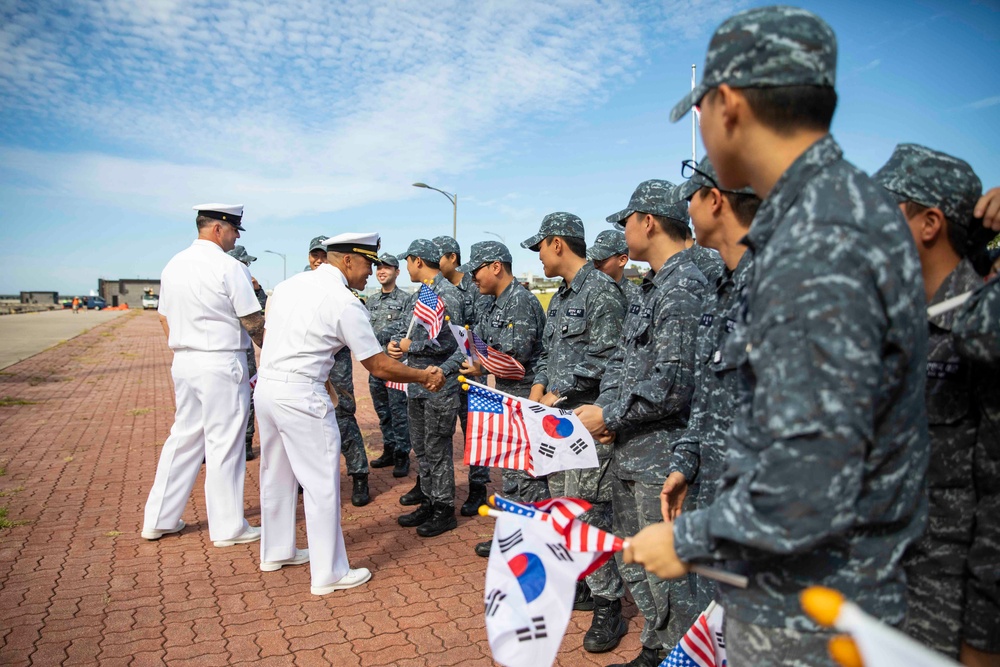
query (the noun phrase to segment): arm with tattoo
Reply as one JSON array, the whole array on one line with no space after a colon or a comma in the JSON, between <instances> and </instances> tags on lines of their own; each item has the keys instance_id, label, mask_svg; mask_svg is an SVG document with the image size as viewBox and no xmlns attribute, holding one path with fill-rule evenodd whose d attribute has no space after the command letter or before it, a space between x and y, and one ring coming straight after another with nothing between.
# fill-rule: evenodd
<instances>
[{"instance_id":1,"label":"arm with tattoo","mask_svg":"<svg viewBox=\"0 0 1000 667\"><path fill-rule=\"evenodd\" d=\"M241 324L253 341L258 347L262 347L263 341L265 319L261 311L258 311L239 318Z\"/></svg>"}]
</instances>

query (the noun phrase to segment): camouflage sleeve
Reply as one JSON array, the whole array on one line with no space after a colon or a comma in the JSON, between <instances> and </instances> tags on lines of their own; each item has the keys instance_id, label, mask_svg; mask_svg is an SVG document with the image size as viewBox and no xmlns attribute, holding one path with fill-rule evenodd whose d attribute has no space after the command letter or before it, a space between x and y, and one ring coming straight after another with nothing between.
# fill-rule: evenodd
<instances>
[{"instance_id":1,"label":"camouflage sleeve","mask_svg":"<svg viewBox=\"0 0 1000 667\"><path fill-rule=\"evenodd\" d=\"M533 384L537 385L541 385L548 390L549 383L548 374L548 342L549 340L547 328L550 326L546 320L542 330L541 341L541 352L535 367L535 375Z\"/></svg>"},{"instance_id":2,"label":"camouflage sleeve","mask_svg":"<svg viewBox=\"0 0 1000 667\"><path fill-rule=\"evenodd\" d=\"M677 471L684 475L686 481L691 484L695 479L699 470L701 453L701 445L705 420L711 416L706 413L707 404L702 386L705 367L700 364L696 364L694 378L694 394L692 399L691 410L687 429L673 445L669 463L668 474Z\"/></svg>"},{"instance_id":3,"label":"camouflage sleeve","mask_svg":"<svg viewBox=\"0 0 1000 667\"><path fill-rule=\"evenodd\" d=\"M446 321L434 342L429 339L412 339L408 354L412 356L427 356L437 358L450 357L458 347L457 342ZM445 303L445 313L454 322L464 321L462 317L463 309L462 299L456 289L444 291L439 295ZM461 366L461 360L457 364Z\"/></svg>"},{"instance_id":4,"label":"camouflage sleeve","mask_svg":"<svg viewBox=\"0 0 1000 667\"><path fill-rule=\"evenodd\" d=\"M656 347L653 365L645 379L631 386L618 388L617 398L603 408L605 424L609 431L616 432L650 421L660 420L668 416L686 412L689 408L693 390L695 339L701 303L701 291L692 291L686 288L676 288L667 295L652 325L651 344Z\"/></svg>"},{"instance_id":5,"label":"camouflage sleeve","mask_svg":"<svg viewBox=\"0 0 1000 667\"><path fill-rule=\"evenodd\" d=\"M509 340L509 349L500 349L499 351L508 353L529 370L535 362L534 357L537 353L539 342L544 324L544 313L536 298L529 294L527 298L518 304L511 327L511 336ZM535 302L533 306L528 299Z\"/></svg>"},{"instance_id":6,"label":"camouflage sleeve","mask_svg":"<svg viewBox=\"0 0 1000 667\"><path fill-rule=\"evenodd\" d=\"M865 454L875 440L872 406L878 404L882 369L881 353L886 323L884 307L869 275L857 268L866 265L857 244L820 228L800 239L796 256L774 259L774 269L761 277L752 299L753 322L749 326L742 365L757 381L730 432L729 438L739 441L739 448L755 454L753 464L723 478L723 484L712 506L679 516L674 529L676 551L683 560L755 559L780 554L801 554L853 527L858 519L856 503L865 480Z\"/></svg>"},{"instance_id":7,"label":"camouflage sleeve","mask_svg":"<svg viewBox=\"0 0 1000 667\"><path fill-rule=\"evenodd\" d=\"M973 460L975 486L977 498L975 510L973 539L968 556L968 573L963 627L965 641L979 650L993 653L1000 652L1000 383L993 379L995 369L985 370L984 379L991 384L978 392L981 409L981 417Z\"/></svg>"},{"instance_id":8,"label":"camouflage sleeve","mask_svg":"<svg viewBox=\"0 0 1000 667\"><path fill-rule=\"evenodd\" d=\"M590 392L599 388L610 357L616 348L620 336L625 313L624 297L615 285L613 289L598 289L593 291L594 301L591 311L593 313L589 328L587 348L583 358L573 367L571 376L566 383L559 382L556 387L561 395L570 395Z\"/></svg>"},{"instance_id":9,"label":"camouflage sleeve","mask_svg":"<svg viewBox=\"0 0 1000 667\"><path fill-rule=\"evenodd\" d=\"M956 314L952 331L958 351L967 358L984 363L991 364L1000 363L1000 276L997 276L975 292L967 303Z\"/></svg>"},{"instance_id":10,"label":"camouflage sleeve","mask_svg":"<svg viewBox=\"0 0 1000 667\"><path fill-rule=\"evenodd\" d=\"M402 318L400 328L391 334L390 340L397 343L407 337L407 333L412 317L418 293L414 292L406 297L403 307L403 312L407 317ZM401 324L405 322L405 327Z\"/></svg>"}]
</instances>

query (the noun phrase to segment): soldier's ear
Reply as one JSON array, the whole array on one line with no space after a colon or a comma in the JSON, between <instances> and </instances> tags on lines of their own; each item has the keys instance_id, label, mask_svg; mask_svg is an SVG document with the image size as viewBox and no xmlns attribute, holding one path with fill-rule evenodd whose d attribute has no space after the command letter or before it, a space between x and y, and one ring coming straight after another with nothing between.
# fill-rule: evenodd
<instances>
[{"instance_id":1,"label":"soldier's ear","mask_svg":"<svg viewBox=\"0 0 1000 667\"><path fill-rule=\"evenodd\" d=\"M920 231L922 240L926 243L934 242L937 239L947 239L947 221L942 211L939 208L933 207L924 210L921 214L921 224Z\"/></svg>"}]
</instances>

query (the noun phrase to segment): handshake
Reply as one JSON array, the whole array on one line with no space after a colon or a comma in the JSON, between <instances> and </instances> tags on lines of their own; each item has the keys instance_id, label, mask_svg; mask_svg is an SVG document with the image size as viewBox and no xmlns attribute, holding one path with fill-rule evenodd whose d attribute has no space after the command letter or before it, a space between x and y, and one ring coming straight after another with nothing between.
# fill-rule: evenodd
<instances>
[{"instance_id":1,"label":"handshake","mask_svg":"<svg viewBox=\"0 0 1000 667\"><path fill-rule=\"evenodd\" d=\"M439 367L435 366L430 366L422 370L421 374L422 376L418 383L431 392L437 392L443 387L445 380L445 376Z\"/></svg>"}]
</instances>

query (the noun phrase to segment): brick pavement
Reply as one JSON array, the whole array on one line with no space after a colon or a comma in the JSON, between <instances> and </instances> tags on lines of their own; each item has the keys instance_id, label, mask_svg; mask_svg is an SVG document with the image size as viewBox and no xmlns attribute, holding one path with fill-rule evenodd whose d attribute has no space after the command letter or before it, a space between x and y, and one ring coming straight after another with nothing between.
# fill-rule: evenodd
<instances>
[{"instance_id":1,"label":"brick pavement","mask_svg":"<svg viewBox=\"0 0 1000 667\"><path fill-rule=\"evenodd\" d=\"M397 525L398 497L412 486L414 478L394 479L389 468L371 472L372 504L360 509L349 505L350 483L342 483L343 528L352 565L371 568L374 578L363 587L323 597L311 596L307 566L260 573L258 544L216 549L209 543L201 478L183 517L189 526L180 534L149 543L139 537L144 503L152 481L159 450L172 424L173 396L169 373L170 356L154 313L134 312L6 369L0 376L0 506L8 510L7 520L28 523L0 530L0 665L230 665L250 662L261 665L493 665L484 628L482 599L486 561L473 555L472 544L491 535L491 520L459 517L459 529L428 541ZM637 655L639 623L634 606L628 605L631 630L616 652L592 656L581 649L590 613L574 612L557 665L603 665ZM381 452L381 438L367 391L367 371L355 364L358 417L370 454ZM255 524L260 515L257 460L247 463L246 516ZM468 491L459 435L455 440L459 495ZM299 545L306 546L300 505Z\"/></svg>"}]
</instances>

